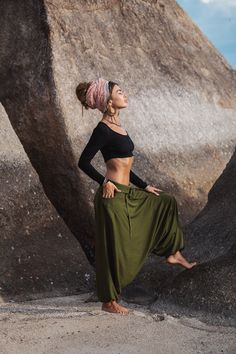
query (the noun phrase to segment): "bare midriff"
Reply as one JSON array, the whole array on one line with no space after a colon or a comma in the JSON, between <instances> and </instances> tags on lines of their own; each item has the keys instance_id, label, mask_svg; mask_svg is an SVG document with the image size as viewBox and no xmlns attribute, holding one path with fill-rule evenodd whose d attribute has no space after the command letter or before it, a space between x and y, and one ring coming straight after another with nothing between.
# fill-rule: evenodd
<instances>
[{"instance_id":1,"label":"bare midriff","mask_svg":"<svg viewBox=\"0 0 236 354\"><path fill-rule=\"evenodd\" d=\"M115 158L109 159L106 163L107 170L106 175L106 177L115 181L122 184L129 185L130 181L130 171L132 167L134 156L129 157L119 158Z\"/></svg>"},{"instance_id":2,"label":"bare midriff","mask_svg":"<svg viewBox=\"0 0 236 354\"><path fill-rule=\"evenodd\" d=\"M106 175L107 179L111 179L117 182L122 184L129 185L130 181L130 171L132 167L134 156L130 156L132 157L127 157L117 158L119 157L108 159L110 160L106 161L106 166L107 170ZM108 125L111 129L120 134L124 135L127 133L126 132L123 128L115 127L110 124L109 124L102 119L101 121Z\"/></svg>"}]
</instances>

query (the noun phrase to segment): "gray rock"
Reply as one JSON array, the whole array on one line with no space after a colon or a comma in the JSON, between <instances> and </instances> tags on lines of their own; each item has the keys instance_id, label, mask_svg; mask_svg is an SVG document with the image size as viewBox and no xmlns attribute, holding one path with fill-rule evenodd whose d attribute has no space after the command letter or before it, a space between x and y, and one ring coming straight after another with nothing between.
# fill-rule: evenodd
<instances>
[{"instance_id":1,"label":"gray rock","mask_svg":"<svg viewBox=\"0 0 236 354\"><path fill-rule=\"evenodd\" d=\"M78 243L46 196L39 179L15 133L2 106L0 105L0 228L1 232L0 239L0 302L15 301L23 301L43 297L69 295L75 293L80 293L94 287L94 272Z\"/></svg>"},{"instance_id":2,"label":"gray rock","mask_svg":"<svg viewBox=\"0 0 236 354\"><path fill-rule=\"evenodd\" d=\"M227 253L236 240L236 148L234 153L226 165L220 177L216 181L209 192L208 197L208 201L205 206L192 222L184 227L184 231L187 239L185 252L192 258L194 258L201 262L216 258Z\"/></svg>"},{"instance_id":3,"label":"gray rock","mask_svg":"<svg viewBox=\"0 0 236 354\"><path fill-rule=\"evenodd\" d=\"M180 206L180 219L188 223L205 204L208 191L232 154L236 139L235 109L236 105L234 93L236 87L235 72L213 45L174 1L157 2L136 0L115 3L105 0L87 1L41 0L22 2L3 0L0 5L1 19L0 77L1 81L0 99L8 115L9 119L42 183L45 193L82 247L90 263L94 266L94 225L93 196L98 185L78 169L77 161L93 128L101 117L100 112L90 111L81 118L81 106L75 95L75 88L80 81L88 81L99 76L118 81L130 96L130 103L121 120L136 144L134 169L143 179L175 194ZM99 153L93 164L105 174L105 167Z\"/></svg>"},{"instance_id":4,"label":"gray rock","mask_svg":"<svg viewBox=\"0 0 236 354\"><path fill-rule=\"evenodd\" d=\"M156 301L149 308L154 312L162 310L162 311L179 316L185 315L190 316L195 316L206 322L213 324L223 324L236 326L236 243L225 255L218 257L211 261L205 262L190 270L186 270L182 272L174 279L170 285L160 288Z\"/></svg>"},{"instance_id":5,"label":"gray rock","mask_svg":"<svg viewBox=\"0 0 236 354\"><path fill-rule=\"evenodd\" d=\"M120 119L135 143L135 156L134 171L149 183L174 194L178 202L181 223L190 225L186 232L188 244L185 251L203 261L226 253L232 245L234 233L224 200L217 204L218 211L213 207L217 200L213 198L211 209L200 218L194 219L207 203L207 194L233 154L236 141L236 101L235 97L236 73L224 58L175 1L142 1L138 0L114 2L106 0L70 0L30 0L26 2L2 0L0 4L1 19L0 48L0 99L15 132L39 178L43 191L79 243L92 266L94 266L94 222L93 197L98 185L78 169L77 163L81 152L101 116L99 112L91 110L81 116L81 107L75 95L75 89L78 83L102 76L107 79L117 81L130 97L129 105ZM10 222L2 212L3 227L13 228L18 225L15 216ZM105 174L105 166L99 153L92 164ZM218 223L214 230L208 226L216 219ZM223 221L224 228L222 236L217 236ZM73 254L74 243L70 243L69 255ZM61 260L55 253L55 265ZM20 173L19 180L24 181L25 175ZM2 194L7 189L2 183ZM15 168L9 170L11 175L15 173ZM220 217L221 209L225 213Z\"/></svg>"},{"instance_id":6,"label":"gray rock","mask_svg":"<svg viewBox=\"0 0 236 354\"><path fill-rule=\"evenodd\" d=\"M161 307L176 312L191 314L197 312L199 316L207 317L209 321L224 321L236 325L236 218L236 177L236 150L222 174L210 191L207 205L205 207L193 222L186 226L185 231L188 232L187 245L185 252L188 256L198 260L199 264L195 267L189 270L185 270L172 279L172 281L160 288L157 300L151 307L154 311Z\"/></svg>"}]
</instances>

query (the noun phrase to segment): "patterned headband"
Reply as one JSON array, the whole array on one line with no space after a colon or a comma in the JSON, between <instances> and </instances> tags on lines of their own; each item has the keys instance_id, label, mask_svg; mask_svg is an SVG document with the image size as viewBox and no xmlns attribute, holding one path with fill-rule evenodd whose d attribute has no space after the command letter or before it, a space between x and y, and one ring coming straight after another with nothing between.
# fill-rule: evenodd
<instances>
[{"instance_id":1,"label":"patterned headband","mask_svg":"<svg viewBox=\"0 0 236 354\"><path fill-rule=\"evenodd\" d=\"M90 108L94 109L98 109L103 113L106 111L107 107L107 101L108 99L110 94L109 89L109 81L101 78L96 79L98 80L94 80L90 81L90 85L87 91L86 96L86 102Z\"/></svg>"}]
</instances>

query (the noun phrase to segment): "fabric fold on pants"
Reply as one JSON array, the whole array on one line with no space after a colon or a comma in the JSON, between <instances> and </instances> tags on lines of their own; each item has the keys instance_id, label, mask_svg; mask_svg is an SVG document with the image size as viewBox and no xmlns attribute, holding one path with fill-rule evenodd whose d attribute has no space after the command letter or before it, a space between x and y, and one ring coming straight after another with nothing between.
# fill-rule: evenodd
<instances>
[{"instance_id":1,"label":"fabric fold on pants","mask_svg":"<svg viewBox=\"0 0 236 354\"><path fill-rule=\"evenodd\" d=\"M147 257L151 252L159 256L163 256L167 257L184 248L183 232L182 232L178 217L178 209L177 202L174 196L162 191L159 195L149 192L143 189L119 183L113 180L111 180L121 192L115 191L114 198L108 198L102 197L102 186L99 186L94 197L95 223L95 250L96 272L96 280L97 294L100 301L107 302L113 299L118 300L118 296L121 292L122 288L129 284L139 272Z\"/></svg>"}]
</instances>

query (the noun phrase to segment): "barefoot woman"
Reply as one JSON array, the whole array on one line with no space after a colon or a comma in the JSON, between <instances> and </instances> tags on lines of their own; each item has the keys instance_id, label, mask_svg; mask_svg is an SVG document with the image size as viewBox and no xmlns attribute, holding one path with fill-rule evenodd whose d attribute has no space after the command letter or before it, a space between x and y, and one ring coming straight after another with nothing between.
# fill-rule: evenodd
<instances>
[{"instance_id":1,"label":"barefoot woman","mask_svg":"<svg viewBox=\"0 0 236 354\"><path fill-rule=\"evenodd\" d=\"M100 110L103 114L102 118L94 129L91 136L80 157L78 167L99 184L94 199L96 230L95 250L96 268L96 282L98 298L102 303L102 310L126 314L130 311L117 303L118 297L122 288L131 282L140 270L146 258L151 252L157 255L166 257L167 262L174 264L179 264L189 269L197 263L189 263L180 252L184 247L183 234L179 222L177 204L175 197L153 186L149 185L132 171L134 143L126 130L122 127L119 116L119 110L128 106L128 98L117 83L100 78L86 83L80 83L76 89L77 97L86 109L91 108ZM105 177L92 166L91 161L94 156L100 150L103 156L107 169Z\"/></svg>"}]
</instances>

